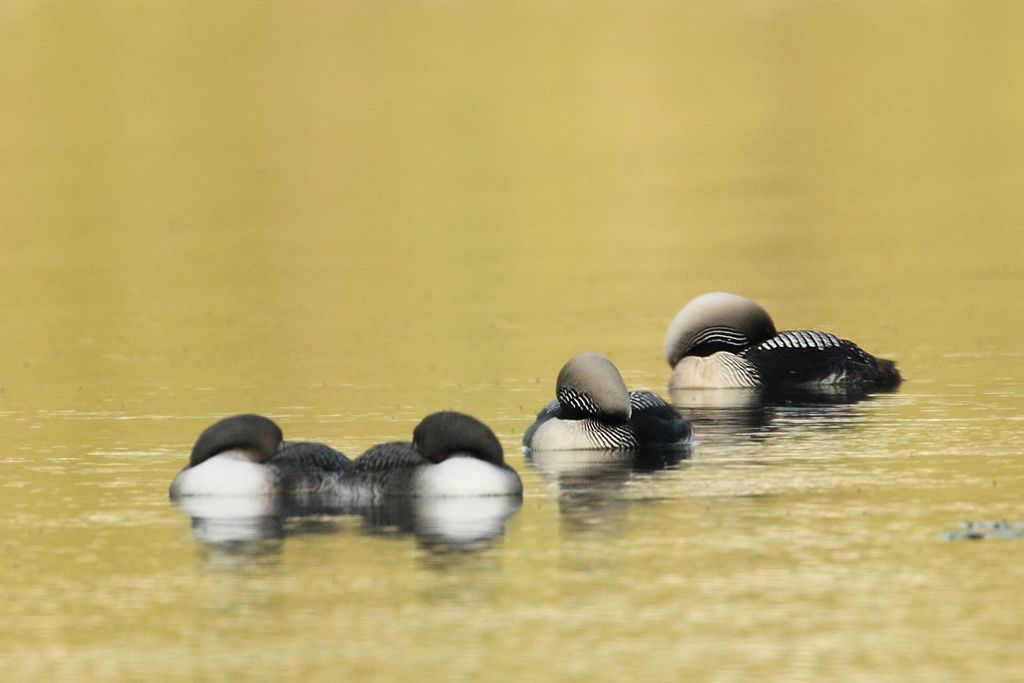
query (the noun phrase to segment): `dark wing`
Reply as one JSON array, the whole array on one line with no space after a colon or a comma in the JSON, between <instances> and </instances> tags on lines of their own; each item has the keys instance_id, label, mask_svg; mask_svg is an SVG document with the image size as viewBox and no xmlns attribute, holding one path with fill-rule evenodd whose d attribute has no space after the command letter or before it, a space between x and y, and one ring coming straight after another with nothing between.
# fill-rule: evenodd
<instances>
[{"instance_id":1,"label":"dark wing","mask_svg":"<svg viewBox=\"0 0 1024 683\"><path fill-rule=\"evenodd\" d=\"M351 461L341 453L321 443L309 442L286 442L281 444L270 463L280 468L311 470L316 469L326 472L344 472L350 469L352 465Z\"/></svg>"},{"instance_id":2,"label":"dark wing","mask_svg":"<svg viewBox=\"0 0 1024 683\"><path fill-rule=\"evenodd\" d=\"M765 386L795 386L803 384L824 383L846 384L871 383L880 386L894 386L900 382L900 375L891 361L875 358L850 341L823 332L804 330L782 332L760 344L744 351L741 355L755 366Z\"/></svg>"},{"instance_id":3,"label":"dark wing","mask_svg":"<svg viewBox=\"0 0 1024 683\"><path fill-rule=\"evenodd\" d=\"M534 434L541 425L548 420L558 416L561 410L561 405L557 398L545 404L538 413L534 422L524 433L522 442L523 446L529 447L531 441Z\"/></svg>"},{"instance_id":4,"label":"dark wing","mask_svg":"<svg viewBox=\"0 0 1024 683\"><path fill-rule=\"evenodd\" d=\"M630 392L629 397L632 412L642 411L664 407L670 407L669 404L656 394L649 391L639 390Z\"/></svg>"},{"instance_id":5,"label":"dark wing","mask_svg":"<svg viewBox=\"0 0 1024 683\"><path fill-rule=\"evenodd\" d=\"M675 409L656 394L646 391L634 391L630 393L631 413L630 423L640 443L646 445L670 445L686 443L690 438L692 433L690 425Z\"/></svg>"},{"instance_id":6,"label":"dark wing","mask_svg":"<svg viewBox=\"0 0 1024 683\"><path fill-rule=\"evenodd\" d=\"M304 492L317 491L328 482L338 480L341 475L350 471L353 464L343 454L321 443L309 442L283 442L274 456L267 464L273 466L277 474L279 486L290 496L301 496Z\"/></svg>"},{"instance_id":7,"label":"dark wing","mask_svg":"<svg viewBox=\"0 0 1024 683\"><path fill-rule=\"evenodd\" d=\"M364 453L353 462L353 469L358 472L380 472L399 468L430 464L429 460L412 447L411 442L391 442L373 446Z\"/></svg>"}]
</instances>

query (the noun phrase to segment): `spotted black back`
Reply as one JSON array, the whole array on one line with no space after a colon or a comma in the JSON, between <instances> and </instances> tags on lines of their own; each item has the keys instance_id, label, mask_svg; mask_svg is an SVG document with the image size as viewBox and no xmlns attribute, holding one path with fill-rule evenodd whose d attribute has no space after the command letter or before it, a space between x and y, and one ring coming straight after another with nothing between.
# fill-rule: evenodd
<instances>
[{"instance_id":1,"label":"spotted black back","mask_svg":"<svg viewBox=\"0 0 1024 683\"><path fill-rule=\"evenodd\" d=\"M740 355L754 365L763 383L768 387L817 383L872 383L882 386L893 386L901 380L892 361L875 358L850 341L825 332L806 330L783 331Z\"/></svg>"},{"instance_id":2,"label":"spotted black back","mask_svg":"<svg viewBox=\"0 0 1024 683\"><path fill-rule=\"evenodd\" d=\"M676 410L659 396L649 391L632 391L630 395L632 413L630 424L634 437L639 444L649 447L674 446L687 442L692 434L690 425Z\"/></svg>"},{"instance_id":3,"label":"spotted black back","mask_svg":"<svg viewBox=\"0 0 1024 683\"><path fill-rule=\"evenodd\" d=\"M351 470L352 464L343 454L324 444L312 442L283 442L268 464L272 466L278 478L277 487L288 496L297 500L306 493L318 490L329 482L336 481Z\"/></svg>"},{"instance_id":4,"label":"spotted black back","mask_svg":"<svg viewBox=\"0 0 1024 683\"><path fill-rule=\"evenodd\" d=\"M647 410L653 408L658 408L669 405L659 396L653 392L640 390L630 392L630 401L632 412Z\"/></svg>"},{"instance_id":5,"label":"spotted black back","mask_svg":"<svg viewBox=\"0 0 1024 683\"><path fill-rule=\"evenodd\" d=\"M825 350L833 348L848 350L852 355L861 357L866 360L870 357L858 347L850 341L841 339L829 333L809 330L794 330L781 332L755 347L762 350L768 350L785 348L796 349L812 349Z\"/></svg>"},{"instance_id":6,"label":"spotted black back","mask_svg":"<svg viewBox=\"0 0 1024 683\"><path fill-rule=\"evenodd\" d=\"M280 468L318 469L325 472L344 472L350 469L352 464L348 458L338 451L322 443L310 442L283 442L271 461L272 464Z\"/></svg>"},{"instance_id":7,"label":"spotted black back","mask_svg":"<svg viewBox=\"0 0 1024 683\"><path fill-rule=\"evenodd\" d=\"M414 448L411 442L389 442L376 445L370 448L354 461L353 466L356 472L377 472L430 464L430 461Z\"/></svg>"}]
</instances>

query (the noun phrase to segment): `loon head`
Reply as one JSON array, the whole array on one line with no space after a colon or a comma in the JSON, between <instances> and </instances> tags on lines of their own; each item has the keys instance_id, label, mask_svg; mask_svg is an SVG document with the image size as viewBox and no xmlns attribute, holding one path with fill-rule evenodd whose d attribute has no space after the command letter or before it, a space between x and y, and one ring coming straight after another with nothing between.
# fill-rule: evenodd
<instances>
[{"instance_id":1,"label":"loon head","mask_svg":"<svg viewBox=\"0 0 1024 683\"><path fill-rule=\"evenodd\" d=\"M205 429L194 444L189 461L189 467L193 467L220 453L231 450L237 450L245 453L248 458L257 463L266 462L274 455L282 441L283 435L281 430L271 419L255 414L241 414L222 419Z\"/></svg>"},{"instance_id":2,"label":"loon head","mask_svg":"<svg viewBox=\"0 0 1024 683\"><path fill-rule=\"evenodd\" d=\"M435 463L440 463L453 456L468 455L483 461L497 465L504 463L502 446L493 432L489 427L472 416L452 411L441 411L427 416L418 424L413 433L413 445L424 457Z\"/></svg>"},{"instance_id":3,"label":"loon head","mask_svg":"<svg viewBox=\"0 0 1024 683\"><path fill-rule=\"evenodd\" d=\"M685 356L707 356L719 351L729 351L735 353L766 340L776 334L775 326L769 314L759 305L745 297L723 292L713 292L698 296L685 305L677 314L668 327L664 343L664 356L672 368Z\"/></svg>"},{"instance_id":4,"label":"loon head","mask_svg":"<svg viewBox=\"0 0 1024 683\"><path fill-rule=\"evenodd\" d=\"M606 422L617 423L625 422L631 415L630 397L622 376L612 362L602 354L591 352L584 352L573 357L563 366L558 376L556 386L556 395L562 407L585 416L594 417Z\"/></svg>"}]
</instances>

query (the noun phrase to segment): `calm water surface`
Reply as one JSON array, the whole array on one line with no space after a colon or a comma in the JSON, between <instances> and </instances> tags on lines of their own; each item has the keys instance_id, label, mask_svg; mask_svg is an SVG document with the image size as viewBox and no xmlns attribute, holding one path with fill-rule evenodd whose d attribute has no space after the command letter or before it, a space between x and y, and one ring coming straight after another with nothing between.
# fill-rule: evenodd
<instances>
[{"instance_id":1,"label":"calm water surface","mask_svg":"<svg viewBox=\"0 0 1024 683\"><path fill-rule=\"evenodd\" d=\"M1024 604L1024 538L949 539L962 522L1024 521L1024 303L1024 80L1024 11L1017 3L689 3L221 3L13 2L0 6L0 238L0 350L0 676L5 680L642 680L1008 680L1024 677L1020 636ZM410 507L282 519L262 510L236 523L196 523L167 502L166 487L201 429L218 416L250 410L274 416L290 437L324 440L353 456L378 441L407 438L420 416L443 407L471 412L493 425L527 490L519 509L484 509L476 526L451 527L448 509ZM908 380L898 392L850 402L709 408L693 397L669 396L660 348L666 324L689 297L714 288L740 292L767 306L780 326L828 329L898 362ZM631 387L658 390L694 421L697 439L690 458L662 470L604 458L524 458L517 445L566 358L588 348L613 357Z\"/></svg>"}]
</instances>

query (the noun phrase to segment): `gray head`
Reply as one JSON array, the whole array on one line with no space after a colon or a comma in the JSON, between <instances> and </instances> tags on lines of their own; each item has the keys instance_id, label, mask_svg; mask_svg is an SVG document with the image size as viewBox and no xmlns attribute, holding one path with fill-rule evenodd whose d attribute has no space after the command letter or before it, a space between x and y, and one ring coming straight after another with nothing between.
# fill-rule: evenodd
<instances>
[{"instance_id":1,"label":"gray head","mask_svg":"<svg viewBox=\"0 0 1024 683\"><path fill-rule=\"evenodd\" d=\"M242 414L225 418L206 428L200 435L194 445L190 456L189 467L194 466L220 453L234 449L244 450L251 454L254 461L262 463L270 459L278 449L283 437L281 429L270 419L256 414Z\"/></svg>"},{"instance_id":2,"label":"gray head","mask_svg":"<svg viewBox=\"0 0 1024 683\"><path fill-rule=\"evenodd\" d=\"M452 411L442 411L427 416L416 427L413 434L413 446L430 461L439 463L456 454L470 455L481 460L499 465L503 464L503 449L493 431L486 425L472 416Z\"/></svg>"},{"instance_id":3,"label":"gray head","mask_svg":"<svg viewBox=\"0 0 1024 683\"><path fill-rule=\"evenodd\" d=\"M769 314L759 305L744 297L723 292L713 292L700 295L692 300L681 309L669 325L664 342L664 356L672 368L684 357L689 355L706 356L719 351L730 351L736 353L776 335L775 326Z\"/></svg>"},{"instance_id":4,"label":"gray head","mask_svg":"<svg viewBox=\"0 0 1024 683\"><path fill-rule=\"evenodd\" d=\"M610 422L621 422L630 419L631 411L629 394L621 375L612 362L602 354L591 352L584 352L573 357L562 368L558 376L556 386L556 396L563 407Z\"/></svg>"}]
</instances>

